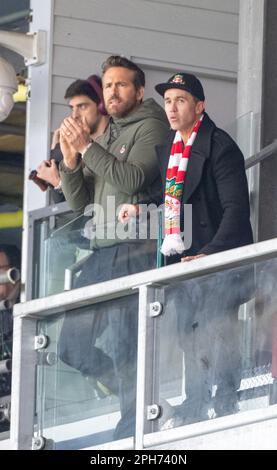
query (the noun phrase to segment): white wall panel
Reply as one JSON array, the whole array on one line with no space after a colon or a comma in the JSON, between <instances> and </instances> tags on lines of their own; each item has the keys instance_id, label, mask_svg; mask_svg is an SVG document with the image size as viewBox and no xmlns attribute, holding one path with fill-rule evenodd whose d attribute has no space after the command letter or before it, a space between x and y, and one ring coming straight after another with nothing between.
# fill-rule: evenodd
<instances>
[{"instance_id":1,"label":"white wall panel","mask_svg":"<svg viewBox=\"0 0 277 470\"><path fill-rule=\"evenodd\" d=\"M237 63L238 22L239 0L77 0L55 0L54 13L53 86L52 103L63 104L64 87L77 78L84 78L93 73L101 73L101 64L110 54L122 54L136 61L146 72L147 83L146 96L156 95L153 88L155 82L168 78L174 71L183 70L197 74L205 86L208 103L208 109L220 125L224 126L235 119ZM58 115L53 110L51 128L55 127L66 108L55 108Z\"/></svg>"},{"instance_id":2,"label":"white wall panel","mask_svg":"<svg viewBox=\"0 0 277 470\"><path fill-rule=\"evenodd\" d=\"M65 90L72 81L78 78L84 78L93 73L101 74L101 64L110 54L122 54L137 62L146 71L146 97L152 96L161 102L153 87L156 83L166 80L174 72L183 70L197 74L204 84L207 100L207 110L211 116L220 126L225 127L236 118L236 89L238 45L238 22L239 0L62 0L46 0L50 7L53 1L54 12L53 29L53 45L51 53L52 60L49 66L51 77L51 130L57 127L68 111L63 98ZM34 10L34 18L41 15L40 2L36 2Z\"/></svg>"},{"instance_id":3,"label":"white wall panel","mask_svg":"<svg viewBox=\"0 0 277 470\"><path fill-rule=\"evenodd\" d=\"M226 12L237 14L239 7L239 0L144 0L150 3L167 4L172 6L177 5L186 6L190 6L194 8L203 9Z\"/></svg>"},{"instance_id":4,"label":"white wall panel","mask_svg":"<svg viewBox=\"0 0 277 470\"><path fill-rule=\"evenodd\" d=\"M186 2L182 2L180 5L174 4L160 3L150 2L142 0L115 0L111 2L110 0L80 0L77 2L68 2L68 0L58 0L56 3L55 15L72 18L85 20L83 21L118 26L124 28L127 26L133 29L138 29L137 33L142 35L148 31L155 31L174 35L187 36L223 41L229 41L237 43L238 33L238 28L237 15L231 14L226 14L226 11L220 11L204 9L200 9L195 7L186 6Z\"/></svg>"},{"instance_id":5,"label":"white wall panel","mask_svg":"<svg viewBox=\"0 0 277 470\"><path fill-rule=\"evenodd\" d=\"M103 51L109 50L111 53L124 54L130 56L138 56L150 60L168 63L172 62L183 65L188 69L191 65L207 73L220 75L221 72L229 74L230 78L233 78L236 72L237 64L237 46L232 43L226 43L223 48L221 42L189 37L171 36L161 32L147 31L142 35L134 34L134 30L128 27L120 28L114 25L110 25L95 23L85 22L81 20L75 20L68 18L62 18L60 17L56 19L56 25L54 37L54 43L60 45L66 45L67 47L86 50Z\"/></svg>"},{"instance_id":6,"label":"white wall panel","mask_svg":"<svg viewBox=\"0 0 277 470\"><path fill-rule=\"evenodd\" d=\"M64 46L55 46L53 57L53 75L64 77L69 77L73 79L84 78L93 73L101 73L101 65L104 61L113 52L99 52L91 50L78 49Z\"/></svg>"}]
</instances>

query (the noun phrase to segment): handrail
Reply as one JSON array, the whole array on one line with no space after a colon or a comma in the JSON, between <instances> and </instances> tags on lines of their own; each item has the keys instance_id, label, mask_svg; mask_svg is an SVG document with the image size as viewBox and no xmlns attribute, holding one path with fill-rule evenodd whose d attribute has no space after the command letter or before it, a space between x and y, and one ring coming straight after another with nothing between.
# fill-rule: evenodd
<instances>
[{"instance_id":1,"label":"handrail","mask_svg":"<svg viewBox=\"0 0 277 470\"><path fill-rule=\"evenodd\" d=\"M277 151L277 139L275 139L272 143L263 148L262 150L250 157L246 159L245 164L245 169L248 169L259 163L265 159L273 154Z\"/></svg>"},{"instance_id":2,"label":"handrail","mask_svg":"<svg viewBox=\"0 0 277 470\"><path fill-rule=\"evenodd\" d=\"M135 293L139 286L150 284L162 285L174 280L184 280L202 276L224 270L238 267L272 258L277 256L277 238L253 244L252 245L244 246L219 253L200 258L189 263L178 263L160 268L142 272L92 285L68 291L42 298L34 299L24 303L15 304L13 312L14 317L36 316L38 318L43 318L58 313L64 312L64 308L67 304L71 309L84 305L87 305L91 303L100 302Z\"/></svg>"}]
</instances>

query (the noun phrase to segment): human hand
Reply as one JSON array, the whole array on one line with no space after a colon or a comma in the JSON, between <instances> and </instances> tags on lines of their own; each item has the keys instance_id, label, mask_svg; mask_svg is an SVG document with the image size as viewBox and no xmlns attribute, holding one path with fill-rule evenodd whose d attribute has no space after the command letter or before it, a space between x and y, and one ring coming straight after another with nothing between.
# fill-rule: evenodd
<instances>
[{"instance_id":1,"label":"human hand","mask_svg":"<svg viewBox=\"0 0 277 470\"><path fill-rule=\"evenodd\" d=\"M63 160L66 167L72 170L76 168L78 160L78 154L69 142L67 137L63 130L61 128L60 135L60 145L61 151L63 155Z\"/></svg>"},{"instance_id":2,"label":"human hand","mask_svg":"<svg viewBox=\"0 0 277 470\"><path fill-rule=\"evenodd\" d=\"M58 186L58 185L60 181L60 176L58 168L56 163L54 159L49 160L51 161L45 160L38 166L37 171L37 176L53 186L54 187Z\"/></svg>"},{"instance_id":3,"label":"human hand","mask_svg":"<svg viewBox=\"0 0 277 470\"><path fill-rule=\"evenodd\" d=\"M208 255L205 254L198 254L200 255L188 256L181 258L181 262L187 262L203 257Z\"/></svg>"},{"instance_id":4,"label":"human hand","mask_svg":"<svg viewBox=\"0 0 277 470\"><path fill-rule=\"evenodd\" d=\"M126 223L130 218L135 217L138 215L139 211L139 207L138 205L130 204L124 204L120 209L118 216L118 218L119 222L124 223Z\"/></svg>"},{"instance_id":5,"label":"human hand","mask_svg":"<svg viewBox=\"0 0 277 470\"><path fill-rule=\"evenodd\" d=\"M70 117L64 119L60 129L63 136L74 149L78 153L83 153L91 141L89 128L88 128L87 124L78 119Z\"/></svg>"}]
</instances>

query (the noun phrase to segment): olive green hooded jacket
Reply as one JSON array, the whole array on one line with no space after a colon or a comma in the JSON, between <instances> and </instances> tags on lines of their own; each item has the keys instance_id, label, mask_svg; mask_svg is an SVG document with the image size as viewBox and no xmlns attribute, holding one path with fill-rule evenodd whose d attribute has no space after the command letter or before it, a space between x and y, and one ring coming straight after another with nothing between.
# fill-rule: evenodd
<instances>
[{"instance_id":1,"label":"olive green hooded jacket","mask_svg":"<svg viewBox=\"0 0 277 470\"><path fill-rule=\"evenodd\" d=\"M169 127L164 110L152 99L147 99L124 118L111 119L105 133L94 141L83 156L83 166L80 161L74 170L70 170L62 162L60 166L61 178L63 191L71 209L79 213L90 212L93 216L89 227L92 231L89 237L92 241L91 247L99 247L110 246L126 240L119 237L117 228L119 223L117 217L119 206L125 203L136 203L140 201L147 203L160 203L162 199L162 187L155 149L155 145L163 143L168 133Z\"/></svg>"}]
</instances>

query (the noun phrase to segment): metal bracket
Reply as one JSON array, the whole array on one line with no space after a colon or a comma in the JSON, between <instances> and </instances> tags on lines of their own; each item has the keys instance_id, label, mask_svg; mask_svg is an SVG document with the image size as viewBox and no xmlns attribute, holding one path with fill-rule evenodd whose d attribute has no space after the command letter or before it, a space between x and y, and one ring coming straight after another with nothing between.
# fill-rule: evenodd
<instances>
[{"instance_id":1,"label":"metal bracket","mask_svg":"<svg viewBox=\"0 0 277 470\"><path fill-rule=\"evenodd\" d=\"M163 309L163 306L160 302L156 301L151 303L150 302L149 308L150 306L150 317L154 317L158 316L162 313Z\"/></svg>"},{"instance_id":2,"label":"metal bracket","mask_svg":"<svg viewBox=\"0 0 277 470\"><path fill-rule=\"evenodd\" d=\"M45 349L49 344L49 337L45 335L41 334L42 335L35 336L35 340L34 349L36 350Z\"/></svg>"},{"instance_id":3,"label":"metal bracket","mask_svg":"<svg viewBox=\"0 0 277 470\"><path fill-rule=\"evenodd\" d=\"M53 350L52 352L46 351L38 351L37 358L38 358L37 363L39 365L43 365L52 366L56 364L57 362L57 355Z\"/></svg>"},{"instance_id":4,"label":"metal bracket","mask_svg":"<svg viewBox=\"0 0 277 470\"><path fill-rule=\"evenodd\" d=\"M151 421L156 419L161 415L161 411L162 411L160 406L156 404L152 404L147 407L147 420Z\"/></svg>"},{"instance_id":5,"label":"metal bracket","mask_svg":"<svg viewBox=\"0 0 277 470\"><path fill-rule=\"evenodd\" d=\"M32 450L40 450L44 449L46 443L46 439L42 436L32 437Z\"/></svg>"},{"instance_id":6,"label":"metal bracket","mask_svg":"<svg viewBox=\"0 0 277 470\"><path fill-rule=\"evenodd\" d=\"M26 66L35 65L40 65L45 63L46 57L46 31L38 30L39 31L25 33L10 31L0 31L0 44L8 48L24 57L25 63Z\"/></svg>"}]
</instances>

